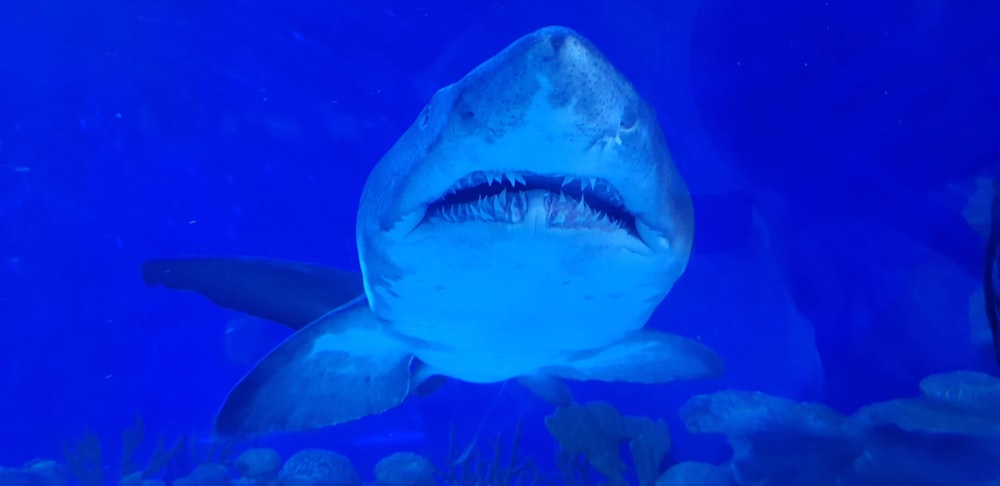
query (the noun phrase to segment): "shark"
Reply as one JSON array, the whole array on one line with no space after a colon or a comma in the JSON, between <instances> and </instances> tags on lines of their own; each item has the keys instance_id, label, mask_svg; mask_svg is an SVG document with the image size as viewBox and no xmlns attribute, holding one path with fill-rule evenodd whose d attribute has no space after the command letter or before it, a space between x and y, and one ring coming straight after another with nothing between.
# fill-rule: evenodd
<instances>
[{"instance_id":1,"label":"shark","mask_svg":"<svg viewBox=\"0 0 1000 486\"><path fill-rule=\"evenodd\" d=\"M555 25L524 35L453 83L436 91L411 125L370 171L360 197L355 230L360 272L303 262L252 257L198 256L149 259L141 271L147 285L197 292L219 305L282 323L296 330L259 361L230 391L213 421L216 435L236 437L320 429L386 412L411 396L429 393L447 379L484 384L515 380L557 406L572 402L566 380L652 384L717 376L723 372L723 361L711 348L694 339L649 328L645 325L689 265L695 221L691 196L675 165L653 109L595 45L571 28Z\"/></svg>"}]
</instances>

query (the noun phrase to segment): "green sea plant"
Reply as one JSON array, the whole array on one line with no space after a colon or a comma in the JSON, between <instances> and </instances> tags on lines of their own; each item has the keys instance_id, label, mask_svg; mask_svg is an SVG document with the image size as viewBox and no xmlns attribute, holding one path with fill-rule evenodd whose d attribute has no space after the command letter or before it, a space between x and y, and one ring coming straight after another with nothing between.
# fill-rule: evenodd
<instances>
[{"instance_id":1,"label":"green sea plant","mask_svg":"<svg viewBox=\"0 0 1000 486\"><path fill-rule=\"evenodd\" d=\"M532 457L522 455L520 448L522 435L523 419L518 421L509 445L505 445L503 434L499 432L490 447L480 447L477 440L461 451L456 444L454 425L450 426L448 462L443 472L443 483L448 486L527 486L543 484L555 484L547 479L538 469Z\"/></svg>"},{"instance_id":2,"label":"green sea plant","mask_svg":"<svg viewBox=\"0 0 1000 486\"><path fill-rule=\"evenodd\" d=\"M122 446L123 454L119 470L119 481L129 477L137 477L143 479L153 478L161 474L171 460L184 445L184 437L179 438L168 447L163 435L159 437L152 455L144 467L138 465L135 458L137 449L141 446L145 437L145 425L141 414L136 414L135 421L122 432ZM80 438L64 445L63 449L68 467L72 475L81 486L105 486L104 460L101 441L97 434L87 427Z\"/></svg>"}]
</instances>

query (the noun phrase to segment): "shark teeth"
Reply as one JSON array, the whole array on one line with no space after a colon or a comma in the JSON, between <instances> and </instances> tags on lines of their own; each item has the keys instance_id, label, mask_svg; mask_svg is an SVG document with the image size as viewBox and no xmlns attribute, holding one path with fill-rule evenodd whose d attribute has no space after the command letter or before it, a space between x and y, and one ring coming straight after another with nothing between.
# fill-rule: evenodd
<instances>
[{"instance_id":1,"label":"shark teeth","mask_svg":"<svg viewBox=\"0 0 1000 486\"><path fill-rule=\"evenodd\" d=\"M498 184L506 184L514 188L527 185L526 179L524 175L516 172L476 172L466 176L453 185L447 192L446 195L454 194L467 189L473 188L480 185L492 186Z\"/></svg>"},{"instance_id":2,"label":"shark teeth","mask_svg":"<svg viewBox=\"0 0 1000 486\"><path fill-rule=\"evenodd\" d=\"M597 177L553 176L539 175L521 171L477 171L463 177L450 187L445 193L444 198L466 190L482 186L489 188L499 185L503 185L511 189L525 188L535 182L549 187L543 187L551 192L560 189L575 192L588 192L611 204L623 206L621 195L606 180Z\"/></svg>"},{"instance_id":3,"label":"shark teeth","mask_svg":"<svg viewBox=\"0 0 1000 486\"><path fill-rule=\"evenodd\" d=\"M529 201L528 193L521 191L512 193L505 190L499 194L491 196L481 196L476 201L441 206L432 211L429 215L453 223L459 223L475 221L518 224L523 221L528 211ZM607 214L588 205L585 199L576 200L561 192L557 194L545 192L543 201L545 209L545 223L551 227L601 229L612 230L627 229L622 221L612 218Z\"/></svg>"},{"instance_id":4,"label":"shark teeth","mask_svg":"<svg viewBox=\"0 0 1000 486\"><path fill-rule=\"evenodd\" d=\"M539 196L544 206L545 223L551 227L576 228L635 231L635 220L625 208L620 194L606 180L594 177L552 176L539 175L526 172L490 172L482 171L466 175L447 191L446 195L428 207L427 216L433 218L440 218L448 222L458 223L471 221L505 223L520 223L527 217L530 202Z\"/></svg>"},{"instance_id":5,"label":"shark teeth","mask_svg":"<svg viewBox=\"0 0 1000 486\"><path fill-rule=\"evenodd\" d=\"M482 221L487 222L518 222L522 220L527 206L527 201L523 193L510 194L505 190L499 194L491 196L480 196L475 202L446 205L436 209L431 214L450 222Z\"/></svg>"}]
</instances>

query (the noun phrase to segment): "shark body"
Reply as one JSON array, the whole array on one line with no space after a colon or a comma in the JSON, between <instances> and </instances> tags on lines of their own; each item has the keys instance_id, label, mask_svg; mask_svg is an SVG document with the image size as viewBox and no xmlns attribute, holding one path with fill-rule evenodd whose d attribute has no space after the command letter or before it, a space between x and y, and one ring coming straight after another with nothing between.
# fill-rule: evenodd
<instances>
[{"instance_id":1,"label":"shark body","mask_svg":"<svg viewBox=\"0 0 1000 486\"><path fill-rule=\"evenodd\" d=\"M633 87L589 41L567 27L546 27L520 38L455 83L439 90L404 134L370 172L359 205L356 234L362 274L297 263L241 259L175 259L147 261L143 271L147 283L199 291L217 303L287 324L299 330L267 355L230 393L215 421L217 434L245 435L326 427L389 410L437 376L484 384L516 378L553 403L567 402L560 379L655 383L720 374L722 363L709 348L693 340L642 328L684 270L692 248L693 214L690 196L673 163L654 113Z\"/></svg>"}]
</instances>

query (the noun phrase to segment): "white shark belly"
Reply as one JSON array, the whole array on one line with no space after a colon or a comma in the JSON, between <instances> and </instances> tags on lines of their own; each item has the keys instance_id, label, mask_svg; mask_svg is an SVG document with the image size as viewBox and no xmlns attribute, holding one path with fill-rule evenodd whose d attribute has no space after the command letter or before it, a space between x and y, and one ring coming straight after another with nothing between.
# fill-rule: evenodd
<instances>
[{"instance_id":1,"label":"white shark belly","mask_svg":"<svg viewBox=\"0 0 1000 486\"><path fill-rule=\"evenodd\" d=\"M431 344L414 349L415 354L438 372L470 382L493 382L531 373L547 365L558 364L574 353L603 347L642 327L663 295L663 285L644 285L637 281L643 262L637 255L607 240L618 236L581 230L477 222L426 229L427 238L413 238L413 244L398 248L394 259L401 269L401 278L389 282L389 288L375 288L374 311L398 334Z\"/></svg>"}]
</instances>

